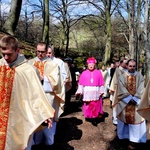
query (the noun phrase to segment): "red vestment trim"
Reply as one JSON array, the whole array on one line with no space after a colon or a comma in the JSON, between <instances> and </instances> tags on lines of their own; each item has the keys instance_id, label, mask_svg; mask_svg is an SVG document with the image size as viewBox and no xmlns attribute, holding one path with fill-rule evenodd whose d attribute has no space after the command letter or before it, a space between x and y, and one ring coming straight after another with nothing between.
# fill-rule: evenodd
<instances>
[{"instance_id":1,"label":"red vestment trim","mask_svg":"<svg viewBox=\"0 0 150 150\"><path fill-rule=\"evenodd\" d=\"M35 60L34 65L38 70L40 74L40 76L43 76L44 74L44 68L46 61L42 62L40 61L36 61Z\"/></svg>"},{"instance_id":2,"label":"red vestment trim","mask_svg":"<svg viewBox=\"0 0 150 150\"><path fill-rule=\"evenodd\" d=\"M8 120L9 114L10 102L12 90L14 78L15 73L15 69L12 69L8 66L0 66L0 150L4 150L5 146L7 131Z\"/></svg>"}]
</instances>

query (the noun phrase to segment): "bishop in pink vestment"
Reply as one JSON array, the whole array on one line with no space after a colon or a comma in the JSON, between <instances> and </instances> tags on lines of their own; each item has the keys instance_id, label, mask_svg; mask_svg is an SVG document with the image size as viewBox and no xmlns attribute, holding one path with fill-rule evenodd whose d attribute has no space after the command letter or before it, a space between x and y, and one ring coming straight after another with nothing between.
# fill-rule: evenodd
<instances>
[{"instance_id":1,"label":"bishop in pink vestment","mask_svg":"<svg viewBox=\"0 0 150 150\"><path fill-rule=\"evenodd\" d=\"M76 94L82 94L83 96L83 111L85 119L87 120L91 119L90 120L92 123L96 121L94 120L101 117L103 113L102 104L102 96L104 93L104 80L100 70L95 69L96 62L95 58L91 57L92 58L88 58L87 62L88 66L88 69L82 72L82 74L80 75L78 88ZM94 124L96 125L95 122Z\"/></svg>"}]
</instances>

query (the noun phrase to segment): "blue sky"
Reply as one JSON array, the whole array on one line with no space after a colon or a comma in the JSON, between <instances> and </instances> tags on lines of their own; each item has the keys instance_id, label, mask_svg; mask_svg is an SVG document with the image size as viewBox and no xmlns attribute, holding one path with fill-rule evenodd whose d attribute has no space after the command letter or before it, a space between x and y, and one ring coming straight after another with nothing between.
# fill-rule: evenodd
<instances>
[{"instance_id":1,"label":"blue sky","mask_svg":"<svg viewBox=\"0 0 150 150\"><path fill-rule=\"evenodd\" d=\"M91 6L90 7L85 4L79 4L81 5L77 5L76 7L72 7L68 8L71 10L72 15L76 15L81 13L87 15L85 14L93 13L97 13L95 8ZM4 12L8 12L10 8L10 6L11 0L1 0L1 6L2 14ZM30 0L30 2L34 3L32 4L36 3L34 4L39 4L39 0ZM29 9L27 10L31 9L31 12L33 8L28 7ZM25 8L25 5L23 5L22 8L22 10L24 6ZM25 1L26 0L23 0L23 4Z\"/></svg>"}]
</instances>

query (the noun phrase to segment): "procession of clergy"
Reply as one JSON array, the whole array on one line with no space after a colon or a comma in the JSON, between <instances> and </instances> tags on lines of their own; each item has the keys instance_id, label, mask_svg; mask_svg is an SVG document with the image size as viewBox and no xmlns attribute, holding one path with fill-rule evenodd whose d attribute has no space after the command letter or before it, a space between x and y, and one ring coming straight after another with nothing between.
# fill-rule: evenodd
<instances>
[{"instance_id":1,"label":"procession of clergy","mask_svg":"<svg viewBox=\"0 0 150 150\"><path fill-rule=\"evenodd\" d=\"M18 45L18 41L15 37L8 35L1 37L0 43L1 53L3 57L0 60L0 140L0 150L31 150L32 145L37 145L44 142L47 145L54 145L54 138L56 131L56 126L61 114L64 112L65 104L65 94L72 88L72 79L68 64L60 59L54 56L54 51L52 47L43 42L38 42L36 46L36 52L37 56L33 59L27 60L23 54L21 54ZM89 57L87 60L87 69L80 74L76 95L83 95L83 104L82 108L85 120L90 122L96 127L100 118L104 116L102 99L109 94L112 104L113 118L113 122L117 127L117 134L119 139L129 139L129 141L137 143L146 143L147 139L146 134L146 120L150 121L150 94L149 90L150 82L149 80L145 88L144 85L144 77L136 69L136 61L133 59L128 60L124 58L117 62L106 71L105 69L100 70L96 68L97 60L93 57Z\"/></svg>"},{"instance_id":2,"label":"procession of clergy","mask_svg":"<svg viewBox=\"0 0 150 150\"><path fill-rule=\"evenodd\" d=\"M150 122L150 115L149 117L150 109L149 103L150 101L150 91L149 93L150 80L146 83L143 76L140 72L136 71L136 61L133 59L129 59L123 58L120 62L116 62L112 68L110 68L108 76L109 80L107 88L109 92L110 96L111 106L113 113L113 124L117 126L117 135L120 140L128 139L130 142L137 143L146 143L147 139L146 134L146 120ZM106 71L104 75L104 70L103 69L103 74L105 77L106 73ZM144 87L145 83L147 84L146 88ZM106 96L107 94L107 90L105 94ZM111 71L113 72L111 75Z\"/></svg>"}]
</instances>

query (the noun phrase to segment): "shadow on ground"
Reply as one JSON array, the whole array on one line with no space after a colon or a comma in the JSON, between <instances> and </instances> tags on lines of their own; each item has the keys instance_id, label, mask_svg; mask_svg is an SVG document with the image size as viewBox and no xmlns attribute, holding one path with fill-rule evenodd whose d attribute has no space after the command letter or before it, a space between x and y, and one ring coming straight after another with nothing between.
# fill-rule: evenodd
<instances>
[{"instance_id":1,"label":"shadow on ground","mask_svg":"<svg viewBox=\"0 0 150 150\"><path fill-rule=\"evenodd\" d=\"M108 142L107 150L150 150L150 140L146 140L148 141L145 143L135 143L128 141L130 140L125 139L121 140L116 136L112 141Z\"/></svg>"},{"instance_id":2,"label":"shadow on ground","mask_svg":"<svg viewBox=\"0 0 150 150\"><path fill-rule=\"evenodd\" d=\"M82 101L73 101L69 103L69 105L64 107L64 113L60 116L62 117L67 115L70 114L77 112L83 111L82 110Z\"/></svg>"},{"instance_id":3,"label":"shadow on ground","mask_svg":"<svg viewBox=\"0 0 150 150\"><path fill-rule=\"evenodd\" d=\"M32 150L74 150L74 147L68 142L75 140L80 140L82 136L82 130L81 130L77 127L82 124L83 124L83 122L82 120L72 116L73 113L77 113L82 111L82 101L75 100L70 102L69 107L65 108L65 111L61 116L58 123L57 122L57 127L55 137L55 144L51 146L47 146L42 143L38 145L34 145L32 148ZM100 118L98 123L105 122L105 118L108 117L109 114L106 112L104 112L104 114L102 118ZM85 129L86 131L86 128Z\"/></svg>"},{"instance_id":4,"label":"shadow on ground","mask_svg":"<svg viewBox=\"0 0 150 150\"><path fill-rule=\"evenodd\" d=\"M82 136L82 131L78 129L78 125L82 124L82 120L76 118L76 117L73 117L69 118L60 118L59 122L57 123L57 127L55 137L55 144L51 146L46 145L42 143L38 145L33 146L32 149L33 150L74 150L74 148L68 144L69 141L74 140L80 140Z\"/></svg>"},{"instance_id":5,"label":"shadow on ground","mask_svg":"<svg viewBox=\"0 0 150 150\"><path fill-rule=\"evenodd\" d=\"M57 128L55 138L55 145L57 145L57 150L74 150L74 148L69 145L68 144L69 141L74 140L80 140L82 136L82 131L78 129L78 125L82 124L82 120L75 118L77 117L73 117L71 118L60 118L60 120L58 124L57 123Z\"/></svg>"}]
</instances>

